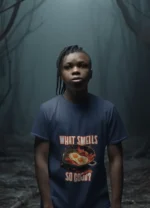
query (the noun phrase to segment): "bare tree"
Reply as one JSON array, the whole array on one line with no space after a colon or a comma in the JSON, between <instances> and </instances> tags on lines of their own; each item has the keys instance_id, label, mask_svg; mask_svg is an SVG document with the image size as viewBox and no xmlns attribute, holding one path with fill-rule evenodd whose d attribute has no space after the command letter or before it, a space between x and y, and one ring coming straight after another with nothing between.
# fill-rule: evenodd
<instances>
[{"instance_id":1,"label":"bare tree","mask_svg":"<svg viewBox=\"0 0 150 208\"><path fill-rule=\"evenodd\" d=\"M149 21L150 22L150 16L146 14L141 11L133 4L128 2L128 0L126 2L126 4L124 0L116 0L119 7L120 8L126 22L126 23L131 30L136 36L137 38L141 39L144 43L149 44L150 44L150 24L149 25L145 25L145 19L142 17L146 17ZM132 6L135 10L139 12L141 17L140 22L136 22L133 18L130 12L129 11L128 6Z\"/></svg>"},{"instance_id":2,"label":"bare tree","mask_svg":"<svg viewBox=\"0 0 150 208\"><path fill-rule=\"evenodd\" d=\"M4 28L3 29L0 34L0 44L1 42L0 49L0 62L5 63L1 66L4 66L0 70L4 72L3 75L7 76L8 82L8 87L4 95L0 96L0 107L2 106L12 90L13 87L13 92L17 94L17 90L16 92L17 87L12 85L11 80L12 82L12 67L11 54L15 49L16 51L18 47L28 35L37 30L43 23L44 22L40 22L38 26L36 28L32 29L31 27L34 13L46 0L41 0L37 3L36 4L37 0L33 0L33 5L30 10L26 12L26 13L18 22L14 27L14 24L16 21L19 10L22 5L23 7L23 2L28 0L15 0L15 3L7 7L5 7L7 0L0 0L0 12L1 28ZM12 48L10 48L8 42L12 37L16 35L16 31L20 26L29 16L29 24L28 24L25 32L15 44ZM6 148L4 136L3 126L0 130L0 155L6 155ZM12 12L9 20L6 26L3 24L5 24L5 20L3 15L8 12L11 12L12 9ZM16 79L17 77L17 72L19 75L19 67L17 64ZM14 99L12 99L12 101L11 108L14 104ZM5 60L7 60L7 65L5 61ZM6 70L7 68L6 67L8 66L8 70ZM10 108L8 111L10 112ZM14 121L10 121L8 122L12 122ZM18 62L19 64L19 59Z\"/></svg>"},{"instance_id":3,"label":"bare tree","mask_svg":"<svg viewBox=\"0 0 150 208\"><path fill-rule=\"evenodd\" d=\"M122 13L124 18L127 25L134 34L135 34L136 38L142 41L143 41L143 43L147 44L147 47L150 47L150 17L149 15L144 13L137 8L134 4L128 2L128 0L127 1L121 0L116 0L117 3ZM147 133L147 136L143 135L144 138L145 136L145 142L144 140L143 144L140 149L139 149L135 152L133 156L138 158L139 157L143 157L147 155L149 151L150 147L150 140L149 129L148 132L144 132ZM133 18L130 12L129 11L128 6L132 6L140 15L141 17L140 22L136 22ZM145 18L147 18L149 22L149 24L145 25Z\"/></svg>"}]
</instances>

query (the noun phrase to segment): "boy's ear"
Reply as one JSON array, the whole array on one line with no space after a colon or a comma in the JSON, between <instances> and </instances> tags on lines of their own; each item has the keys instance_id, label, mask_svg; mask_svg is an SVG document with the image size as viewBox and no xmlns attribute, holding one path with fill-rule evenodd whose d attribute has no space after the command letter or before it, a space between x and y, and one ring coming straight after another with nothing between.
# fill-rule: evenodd
<instances>
[{"instance_id":1,"label":"boy's ear","mask_svg":"<svg viewBox=\"0 0 150 208\"><path fill-rule=\"evenodd\" d=\"M91 68L90 70L90 79L91 79L93 74L93 70Z\"/></svg>"}]
</instances>

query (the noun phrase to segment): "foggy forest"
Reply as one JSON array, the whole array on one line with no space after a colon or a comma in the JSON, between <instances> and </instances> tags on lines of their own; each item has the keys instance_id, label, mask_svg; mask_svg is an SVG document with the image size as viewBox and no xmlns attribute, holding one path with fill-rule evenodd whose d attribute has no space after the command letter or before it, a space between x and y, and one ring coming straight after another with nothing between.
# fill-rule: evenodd
<instances>
[{"instance_id":1,"label":"foggy forest","mask_svg":"<svg viewBox=\"0 0 150 208\"><path fill-rule=\"evenodd\" d=\"M35 117L39 110L40 104L55 96L56 86L56 61L60 51L66 46L76 44L82 46L91 56L93 63L93 76L89 86L89 91L94 94L102 97L114 103L118 110L129 134L129 138L124 143L124 167L125 171L123 201L123 208L150 208L150 135L149 131L150 127L150 39L150 0L66 0L0 0L0 208L35 208L39 207L39 193L34 174L33 148L34 140L30 133ZM106 166L108 161L106 156Z\"/></svg>"}]
</instances>

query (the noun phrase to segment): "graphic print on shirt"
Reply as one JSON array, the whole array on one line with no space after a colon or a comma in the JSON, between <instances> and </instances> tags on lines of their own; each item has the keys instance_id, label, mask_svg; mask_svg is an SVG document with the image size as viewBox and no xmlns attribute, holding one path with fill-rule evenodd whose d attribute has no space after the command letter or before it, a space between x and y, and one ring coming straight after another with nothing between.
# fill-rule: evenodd
<instances>
[{"instance_id":1,"label":"graphic print on shirt","mask_svg":"<svg viewBox=\"0 0 150 208\"><path fill-rule=\"evenodd\" d=\"M96 165L98 163L95 161L96 155L94 149L90 146L97 145L98 143L98 136L96 135L90 135L88 136L61 136L59 137L60 141L60 145L62 145L66 146L65 150L62 156L62 161L61 166L66 169L65 178L66 181L71 182L85 182L91 181L92 173L92 167Z\"/></svg>"}]
</instances>

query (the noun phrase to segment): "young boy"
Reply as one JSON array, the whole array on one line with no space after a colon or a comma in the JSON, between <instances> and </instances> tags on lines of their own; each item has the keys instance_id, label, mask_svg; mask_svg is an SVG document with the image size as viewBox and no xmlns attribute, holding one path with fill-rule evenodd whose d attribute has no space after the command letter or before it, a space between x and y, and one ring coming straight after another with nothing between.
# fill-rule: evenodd
<instances>
[{"instance_id":1,"label":"young boy","mask_svg":"<svg viewBox=\"0 0 150 208\"><path fill-rule=\"evenodd\" d=\"M76 45L64 48L57 61L57 87L56 91L59 95L42 104L37 118L32 129L32 133L35 137L35 170L41 197L41 208L110 208L121 208L121 201L123 185L123 156L121 143L127 136L121 119L115 107L112 103L94 95L88 93L88 84L92 76L92 65L90 57L81 47ZM107 147L109 162L111 186L112 190L111 201L109 198L106 173L104 163L104 159L105 147Z\"/></svg>"}]
</instances>

